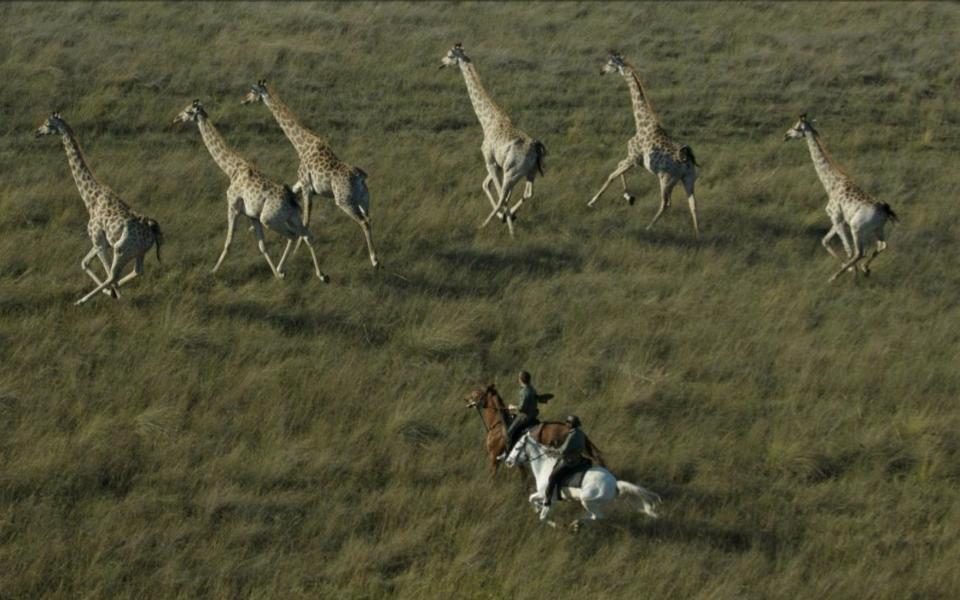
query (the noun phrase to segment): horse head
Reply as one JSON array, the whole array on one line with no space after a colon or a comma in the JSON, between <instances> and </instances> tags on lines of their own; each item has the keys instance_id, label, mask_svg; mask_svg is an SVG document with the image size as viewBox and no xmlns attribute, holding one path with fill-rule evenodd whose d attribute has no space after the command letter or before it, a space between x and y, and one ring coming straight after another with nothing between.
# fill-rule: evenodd
<instances>
[{"instance_id":1,"label":"horse head","mask_svg":"<svg viewBox=\"0 0 960 600\"><path fill-rule=\"evenodd\" d=\"M499 410L505 408L503 401L498 392L494 384L490 384L485 387L475 389L466 396L465 400L467 408L474 408Z\"/></svg>"},{"instance_id":2,"label":"horse head","mask_svg":"<svg viewBox=\"0 0 960 600\"><path fill-rule=\"evenodd\" d=\"M528 444L535 443L527 431L514 446L503 463L511 468L517 465L521 465L529 460L528 448Z\"/></svg>"}]
</instances>

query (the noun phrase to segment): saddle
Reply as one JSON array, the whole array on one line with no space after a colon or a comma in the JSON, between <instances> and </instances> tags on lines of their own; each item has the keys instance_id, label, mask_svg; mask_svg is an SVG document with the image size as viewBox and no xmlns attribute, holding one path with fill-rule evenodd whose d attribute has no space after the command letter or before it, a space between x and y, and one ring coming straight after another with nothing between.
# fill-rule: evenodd
<instances>
[{"instance_id":1,"label":"saddle","mask_svg":"<svg viewBox=\"0 0 960 600\"><path fill-rule=\"evenodd\" d=\"M559 488L581 488L583 478L586 472L592 467L592 463L589 461L585 461L575 469L575 470L559 482Z\"/></svg>"}]
</instances>

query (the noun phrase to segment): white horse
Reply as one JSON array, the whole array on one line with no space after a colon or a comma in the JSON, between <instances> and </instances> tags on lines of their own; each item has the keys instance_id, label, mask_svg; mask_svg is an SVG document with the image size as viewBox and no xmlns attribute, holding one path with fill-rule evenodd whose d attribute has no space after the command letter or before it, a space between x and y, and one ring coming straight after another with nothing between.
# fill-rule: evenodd
<instances>
[{"instance_id":1,"label":"white horse","mask_svg":"<svg viewBox=\"0 0 960 600\"><path fill-rule=\"evenodd\" d=\"M642 506L638 509L653 518L657 518L656 507L661 501L660 496L638 485L625 481L619 480L606 468L593 466L584 474L580 488L560 487L560 498L578 500L589 514L589 520L597 520L603 517L600 508L615 499L621 494L628 494L639 497ZM537 491L528 498L535 510L540 511L544 501L547 484L554 467L559 458L557 449L539 443L526 432L514 447L504 462L509 467L525 463L529 464L536 481ZM555 528L555 523L547 519L547 511L541 511L541 518ZM581 526L581 520L577 519L572 524L575 530Z\"/></svg>"}]
</instances>

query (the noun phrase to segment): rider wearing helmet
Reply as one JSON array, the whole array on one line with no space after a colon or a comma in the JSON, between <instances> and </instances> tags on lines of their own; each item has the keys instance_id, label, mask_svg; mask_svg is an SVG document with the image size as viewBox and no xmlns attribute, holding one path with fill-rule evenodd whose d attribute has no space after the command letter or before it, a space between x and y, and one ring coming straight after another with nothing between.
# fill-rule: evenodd
<instances>
[{"instance_id":1,"label":"rider wearing helmet","mask_svg":"<svg viewBox=\"0 0 960 600\"><path fill-rule=\"evenodd\" d=\"M541 519L545 519L550 509L554 492L559 484L568 476L583 467L585 463L590 463L589 459L583 456L586 449L586 437L580 427L580 419L574 415L569 415L565 421L571 428L560 449L561 457L556 463L548 481L543 508L540 515Z\"/></svg>"},{"instance_id":2,"label":"rider wearing helmet","mask_svg":"<svg viewBox=\"0 0 960 600\"><path fill-rule=\"evenodd\" d=\"M539 413L538 407L539 397L537 391L532 385L531 373L524 370L519 373L518 380L521 386L520 393L520 400L516 416L507 431L507 444L499 459L505 458L523 433L538 422L537 418Z\"/></svg>"}]
</instances>

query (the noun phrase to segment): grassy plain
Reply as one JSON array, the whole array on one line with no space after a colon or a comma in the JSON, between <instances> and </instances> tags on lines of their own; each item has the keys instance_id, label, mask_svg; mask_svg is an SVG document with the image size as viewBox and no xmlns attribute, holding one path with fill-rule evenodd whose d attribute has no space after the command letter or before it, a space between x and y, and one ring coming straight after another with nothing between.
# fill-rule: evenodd
<instances>
[{"instance_id":1,"label":"grassy plain","mask_svg":"<svg viewBox=\"0 0 960 600\"><path fill-rule=\"evenodd\" d=\"M0 9L0 556L0 597L398 597L948 598L960 591L960 310L958 306L960 10L956 4L684 4L4 4ZM332 285L313 280L306 252L296 255L283 282L273 280L244 228L217 277L209 273L224 240L226 183L192 127L174 128L169 121L189 100L200 98L228 141L278 180L293 181L297 157L265 108L239 105L249 84L263 76L345 159L369 172L375 240L386 270L370 269L359 229L329 203L317 212L318 251ZM514 371L533 370L540 389L558 394L546 416L578 413L619 474L663 493L663 519L653 522L621 507L576 537L541 527L525 504L527 489L509 472L491 480L483 467L480 423L460 402L470 388L495 380L512 399ZM57 139L33 140L33 128L55 108L73 125L98 176L165 230L164 264L148 259L147 272L116 302L103 297L80 309L71 305L91 284L77 264L88 248L85 215ZM615 188L591 210L584 205L623 155L634 128L624 81L596 74L608 46L634 61L666 126L703 163L698 188L704 237L694 241L682 194L654 231L643 229L655 209L656 179L642 171L627 178L640 202L628 208ZM481 194L480 132L458 72L437 70L442 53L461 40L494 98L551 152L535 198L521 213L515 242L501 224L478 230L488 206ZM814 116L832 153L860 184L901 214L871 278L825 283L834 263L818 243L826 229L825 196L803 143L781 144L781 136L803 110Z\"/></svg>"}]
</instances>

